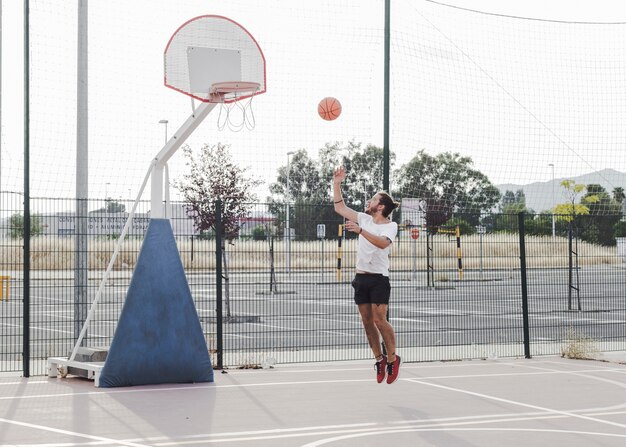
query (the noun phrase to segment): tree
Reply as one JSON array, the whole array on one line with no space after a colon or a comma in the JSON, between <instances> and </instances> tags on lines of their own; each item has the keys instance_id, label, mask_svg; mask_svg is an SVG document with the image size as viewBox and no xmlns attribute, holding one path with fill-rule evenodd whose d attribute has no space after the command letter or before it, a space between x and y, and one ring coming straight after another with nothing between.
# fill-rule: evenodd
<instances>
[{"instance_id":1,"label":"tree","mask_svg":"<svg viewBox=\"0 0 626 447\"><path fill-rule=\"evenodd\" d=\"M187 204L187 213L194 221L196 229L201 232L215 230L215 222L216 216L215 203L217 199L222 199L222 219L224 235L230 241L238 236L241 220L248 215L248 205L257 199L251 191L262 182L245 176L247 169L242 169L233 163L229 150L229 146L219 143L212 146L205 144L197 156L188 145L183 147L183 153L187 160L186 165L191 169L188 174L183 175L182 179L175 181L174 185L182 194Z\"/></svg>"},{"instance_id":2,"label":"tree","mask_svg":"<svg viewBox=\"0 0 626 447\"><path fill-rule=\"evenodd\" d=\"M20 213L16 213L11 215L9 219L9 237L12 239L23 239L24 235L24 216ZM43 234L43 221L41 216L37 215L30 215L30 236L37 236Z\"/></svg>"},{"instance_id":3,"label":"tree","mask_svg":"<svg viewBox=\"0 0 626 447\"><path fill-rule=\"evenodd\" d=\"M343 147L336 143L331 145L327 144L320 152L320 162L322 175L327 184L331 185L333 171L337 166L342 165L346 167L346 179L343 185L345 196L350 202L350 204L358 209L363 209L366 201L382 189L383 179L384 154L383 148L370 144L363 148L361 143L350 142ZM395 154L390 153L390 165L394 164Z\"/></svg>"},{"instance_id":4,"label":"tree","mask_svg":"<svg viewBox=\"0 0 626 447\"><path fill-rule=\"evenodd\" d=\"M294 231L298 240L315 238L316 224L336 217L331 207L329 207L330 201L329 189L330 182L323 181L318 163L309 157L305 150L299 150L293 156L289 165L289 172L286 166L281 166L278 170L278 177L276 182L271 184L269 189L272 195L267 199L270 203L270 211L279 217L286 227L286 210L289 209L290 226ZM287 195L287 178L289 182L289 195Z\"/></svg>"},{"instance_id":5,"label":"tree","mask_svg":"<svg viewBox=\"0 0 626 447\"><path fill-rule=\"evenodd\" d=\"M506 190L501 199L501 210L502 210L507 206L516 203L516 197L514 192L509 190Z\"/></svg>"},{"instance_id":6,"label":"tree","mask_svg":"<svg viewBox=\"0 0 626 447\"><path fill-rule=\"evenodd\" d=\"M478 223L479 212L491 210L500 200L500 193L484 174L473 167L473 162L470 157L464 157L457 153L447 152L432 156L421 150L410 161L395 172L395 179L397 186L395 193L395 197L412 197L426 200L427 204L426 221L441 220L444 216L460 215L474 225ZM429 213L436 213L441 215L439 219L429 218Z\"/></svg>"},{"instance_id":7,"label":"tree","mask_svg":"<svg viewBox=\"0 0 626 447\"><path fill-rule=\"evenodd\" d=\"M534 214L534 210L530 209L526 207L526 201L525 194L523 189L518 189L515 193L509 190L508 189L502 197L500 206L502 214L517 214L523 212L529 214Z\"/></svg>"},{"instance_id":8,"label":"tree","mask_svg":"<svg viewBox=\"0 0 626 447\"><path fill-rule=\"evenodd\" d=\"M539 222L534 222L535 214L534 210L527 208L525 194L522 188L515 191L506 190L501 199L500 204L500 211L501 215L496 219L492 219L491 231L503 231L508 232L515 231L518 226L518 213L524 213L527 215L525 218L526 231L530 234L544 234L539 232L544 228L543 225L535 225Z\"/></svg>"},{"instance_id":9,"label":"tree","mask_svg":"<svg viewBox=\"0 0 626 447\"><path fill-rule=\"evenodd\" d=\"M324 185L316 162L309 157L305 150L301 149L292 156L289 166L289 173L286 165L279 167L277 179L275 183L270 184L269 190L272 195L269 201L276 202L286 202L288 197L291 202L300 201L315 201L320 202L327 198L328 194L328 186ZM289 183L289 194L287 194L287 183Z\"/></svg>"},{"instance_id":10,"label":"tree","mask_svg":"<svg viewBox=\"0 0 626 447\"><path fill-rule=\"evenodd\" d=\"M588 188L583 184L578 184L571 180L565 179L560 184L565 189L568 197L568 202L561 204L557 204L555 211L558 220L564 220L568 222L573 222L576 216L585 215L589 215L589 209L588 204L596 202L600 199L595 195L589 194L585 196L584 203L576 203L577 198Z\"/></svg>"},{"instance_id":11,"label":"tree","mask_svg":"<svg viewBox=\"0 0 626 447\"><path fill-rule=\"evenodd\" d=\"M337 226L343 221L333 210L331 199L331 188L334 169L340 165L346 166L347 178L343 185L344 197L348 206L357 209L363 209L366 202L381 188L383 173L383 149L372 145L363 147L361 143L351 141L343 145L337 142L327 143L319 151L318 160L311 159L304 149L294 152L289 165L289 174L285 165L278 168L278 176L276 182L270 185L270 209L285 221L286 201L289 198L290 227L295 229L297 239L316 239L316 225L322 223L327 224L327 235L337 235ZM287 177L289 177L289 197L286 195Z\"/></svg>"},{"instance_id":12,"label":"tree","mask_svg":"<svg viewBox=\"0 0 626 447\"><path fill-rule=\"evenodd\" d=\"M621 205L626 197L626 194L623 187L615 187L613 190L613 200Z\"/></svg>"},{"instance_id":13,"label":"tree","mask_svg":"<svg viewBox=\"0 0 626 447\"><path fill-rule=\"evenodd\" d=\"M99 213L121 213L125 212L125 205L111 198L105 198L105 206L94 211L94 212Z\"/></svg>"},{"instance_id":14,"label":"tree","mask_svg":"<svg viewBox=\"0 0 626 447\"><path fill-rule=\"evenodd\" d=\"M589 210L589 216L584 218L581 223L580 235L582 239L592 243L603 245L615 245L615 241L613 229L614 225L621 219L621 204L613 198L616 197L615 190L612 198L600 184L588 184L586 195L582 197L581 202L586 204ZM590 197L595 197L592 201L589 200Z\"/></svg>"}]
</instances>

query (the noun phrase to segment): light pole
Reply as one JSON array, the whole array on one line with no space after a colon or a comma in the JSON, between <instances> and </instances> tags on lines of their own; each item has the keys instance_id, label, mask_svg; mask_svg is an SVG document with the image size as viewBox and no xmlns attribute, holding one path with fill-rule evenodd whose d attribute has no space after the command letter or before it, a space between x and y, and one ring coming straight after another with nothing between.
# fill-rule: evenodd
<instances>
[{"instance_id":1,"label":"light pole","mask_svg":"<svg viewBox=\"0 0 626 447\"><path fill-rule=\"evenodd\" d=\"M552 169L552 205L552 236L554 239L555 235L555 206L556 208L555 199L555 176L554 171L555 167L553 163L548 164Z\"/></svg>"},{"instance_id":2,"label":"light pole","mask_svg":"<svg viewBox=\"0 0 626 447\"><path fill-rule=\"evenodd\" d=\"M290 156L296 153L293 151L288 151L287 154L287 164L286 187L286 227L285 231L286 235L286 272L290 274L290 241L291 237L290 224L290 192L289 186L290 182Z\"/></svg>"},{"instance_id":3,"label":"light pole","mask_svg":"<svg viewBox=\"0 0 626 447\"><path fill-rule=\"evenodd\" d=\"M367 198L367 185L366 180L363 180L364 194L363 211L364 212L365 212L366 204L368 199Z\"/></svg>"}]
</instances>

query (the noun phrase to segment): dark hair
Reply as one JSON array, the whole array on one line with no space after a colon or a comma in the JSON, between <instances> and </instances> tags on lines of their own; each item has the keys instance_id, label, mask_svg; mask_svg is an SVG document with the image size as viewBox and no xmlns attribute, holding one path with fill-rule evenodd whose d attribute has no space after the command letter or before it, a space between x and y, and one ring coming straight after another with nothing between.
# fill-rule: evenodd
<instances>
[{"instance_id":1,"label":"dark hair","mask_svg":"<svg viewBox=\"0 0 626 447\"><path fill-rule=\"evenodd\" d=\"M384 217L388 217L394 209L395 209L401 204L394 201L392 197L385 191L381 191L377 194L381 197L379 201L384 207L382 214Z\"/></svg>"}]
</instances>

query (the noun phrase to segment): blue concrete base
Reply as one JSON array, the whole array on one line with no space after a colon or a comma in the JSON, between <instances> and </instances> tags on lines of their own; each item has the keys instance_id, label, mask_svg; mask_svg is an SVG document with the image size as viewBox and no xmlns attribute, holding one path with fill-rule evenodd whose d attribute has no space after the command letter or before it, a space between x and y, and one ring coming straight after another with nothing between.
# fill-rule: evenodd
<instances>
[{"instance_id":1,"label":"blue concrete base","mask_svg":"<svg viewBox=\"0 0 626 447\"><path fill-rule=\"evenodd\" d=\"M100 378L100 387L112 387L168 383L213 382L213 371L210 358L169 220L165 219L152 219L149 224L133 275L123 309Z\"/></svg>"}]
</instances>

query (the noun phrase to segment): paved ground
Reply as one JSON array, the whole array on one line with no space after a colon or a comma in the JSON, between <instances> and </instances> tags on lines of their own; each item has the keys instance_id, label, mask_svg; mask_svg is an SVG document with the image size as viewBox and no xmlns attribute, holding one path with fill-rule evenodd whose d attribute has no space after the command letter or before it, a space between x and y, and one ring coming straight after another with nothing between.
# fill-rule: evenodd
<instances>
[{"instance_id":1,"label":"paved ground","mask_svg":"<svg viewBox=\"0 0 626 447\"><path fill-rule=\"evenodd\" d=\"M626 442L626 353L612 353L601 361L568 360L557 357L509 360L415 363L403 365L400 379L393 385L375 383L371 362L345 362L282 366L264 370L231 370L224 374L217 372L215 384L167 385L97 390L92 382L76 378L57 379L0 377L0 446L170 446L174 445L223 446L336 446L347 447L388 445L405 446L514 446L541 445L579 447L600 446L623 446Z\"/></svg>"}]
</instances>

